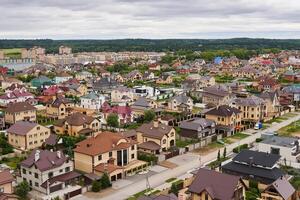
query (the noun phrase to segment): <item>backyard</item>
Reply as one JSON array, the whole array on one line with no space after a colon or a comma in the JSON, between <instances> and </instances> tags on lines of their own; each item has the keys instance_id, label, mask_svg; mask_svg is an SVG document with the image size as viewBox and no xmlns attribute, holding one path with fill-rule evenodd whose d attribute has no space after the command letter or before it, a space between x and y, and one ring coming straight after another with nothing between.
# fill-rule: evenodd
<instances>
[{"instance_id":1,"label":"backyard","mask_svg":"<svg viewBox=\"0 0 300 200\"><path fill-rule=\"evenodd\" d=\"M292 123L287 126L284 127L278 130L277 133L282 136L299 136L300 134L300 120L297 121Z\"/></svg>"}]
</instances>

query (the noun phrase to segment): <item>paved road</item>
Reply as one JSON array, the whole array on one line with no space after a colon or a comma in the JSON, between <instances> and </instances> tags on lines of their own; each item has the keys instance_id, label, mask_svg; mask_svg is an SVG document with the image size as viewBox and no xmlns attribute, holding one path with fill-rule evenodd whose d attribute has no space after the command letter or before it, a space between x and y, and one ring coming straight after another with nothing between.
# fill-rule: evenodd
<instances>
[{"instance_id":1,"label":"paved road","mask_svg":"<svg viewBox=\"0 0 300 200\"><path fill-rule=\"evenodd\" d=\"M189 156L189 161L182 164L175 168L164 171L158 174L153 175L148 178L150 184L152 188L157 187L165 183L165 179L166 180L173 177L178 177L195 168L200 166L200 156L190 153L178 156L174 159L180 160L180 159L184 160ZM227 145L226 147L228 154L232 152L232 149L242 144L250 143L255 142L256 138L260 138L262 133L267 132L271 132L276 131L281 128L290 124L295 121L300 120L300 113L298 115L282 122L273 125L269 128L258 132L248 137L243 139L238 142ZM125 199L136 193L137 193L146 189L146 179L139 181L120 189L105 197L100 198L103 200L120 200ZM201 163L207 163L216 160L218 151L214 151L204 156L201 156ZM74 198L80 200L93 200L85 196L79 196ZM221 152L224 151L222 147Z\"/></svg>"}]
</instances>

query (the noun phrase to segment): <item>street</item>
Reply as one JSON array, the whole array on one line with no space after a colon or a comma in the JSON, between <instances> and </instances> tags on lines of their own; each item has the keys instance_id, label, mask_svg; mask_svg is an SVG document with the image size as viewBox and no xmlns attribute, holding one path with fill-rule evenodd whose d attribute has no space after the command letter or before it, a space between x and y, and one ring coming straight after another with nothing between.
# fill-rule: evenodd
<instances>
[{"instance_id":1,"label":"street","mask_svg":"<svg viewBox=\"0 0 300 200\"><path fill-rule=\"evenodd\" d=\"M159 173L152 175L148 177L151 188L154 188L163 184L164 184L167 179L180 176L195 168L200 166L200 159L201 161L201 165L216 160L217 156L218 150L215 151L210 153L204 156L200 156L192 153L183 154L170 159L169 158L170 162L175 161L173 162L180 163L176 168L172 169L168 169ZM279 123L273 124L268 128L264 130L260 131L248 137L234 143L225 146L229 155L232 151L232 149L242 144L255 142L256 138L260 138L262 133L267 132L271 132L276 131L281 128L290 124L291 123L300 119L300 113L296 116L288 119L284 121ZM100 199L107 200L118 200L125 199L136 193L137 193L146 189L146 174L145 179L131 184L119 189L115 191L109 195ZM98 198L92 198L81 195L74 198L73 199L83 200L96 199ZM222 152L224 148L220 150Z\"/></svg>"}]
</instances>

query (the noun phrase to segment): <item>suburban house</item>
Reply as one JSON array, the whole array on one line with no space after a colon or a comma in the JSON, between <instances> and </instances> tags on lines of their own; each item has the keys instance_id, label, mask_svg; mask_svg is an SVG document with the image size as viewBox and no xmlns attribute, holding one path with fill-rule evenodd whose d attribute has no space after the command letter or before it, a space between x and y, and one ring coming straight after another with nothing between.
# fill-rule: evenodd
<instances>
[{"instance_id":1,"label":"suburban house","mask_svg":"<svg viewBox=\"0 0 300 200\"><path fill-rule=\"evenodd\" d=\"M259 144L258 142L258 150L262 152L280 155L282 160L288 163L292 162L296 163L300 162L300 153L299 140L298 138L277 136L272 136L262 135L263 139Z\"/></svg>"},{"instance_id":2,"label":"suburban house","mask_svg":"<svg viewBox=\"0 0 300 200\"><path fill-rule=\"evenodd\" d=\"M24 88L20 89L16 89L12 91L8 91L4 94L0 96L0 104L1 106L5 106L9 104L10 103L22 102L26 102L27 100L35 98L34 97L34 95L29 92Z\"/></svg>"},{"instance_id":3,"label":"suburban house","mask_svg":"<svg viewBox=\"0 0 300 200\"><path fill-rule=\"evenodd\" d=\"M42 88L46 86L48 86L52 84L52 80L45 76L39 76L39 77L32 79L30 83L31 83L32 86L38 88Z\"/></svg>"},{"instance_id":4,"label":"suburban house","mask_svg":"<svg viewBox=\"0 0 300 200\"><path fill-rule=\"evenodd\" d=\"M230 92L226 90L220 86L210 86L212 87L207 87L203 89L202 96L202 103L213 106L223 105L227 103L230 98Z\"/></svg>"},{"instance_id":5,"label":"suburban house","mask_svg":"<svg viewBox=\"0 0 300 200\"><path fill-rule=\"evenodd\" d=\"M45 141L50 135L50 129L48 128L33 122L23 121L19 121L14 124L8 129L7 128L8 140L9 144L11 144L14 148L19 149L25 151L34 149L39 147L42 146Z\"/></svg>"},{"instance_id":6,"label":"suburban house","mask_svg":"<svg viewBox=\"0 0 300 200\"><path fill-rule=\"evenodd\" d=\"M67 84L63 84L63 85L59 87L64 91L65 95L80 97L87 94L87 86L84 85L79 83L69 83Z\"/></svg>"},{"instance_id":7,"label":"suburban house","mask_svg":"<svg viewBox=\"0 0 300 200\"><path fill-rule=\"evenodd\" d=\"M215 141L222 138L217 138L217 136L215 130L216 124L214 121L202 118L195 118L193 119L181 122L179 126L180 130L179 134L181 139L187 139L185 140L194 139L199 139L201 144L200 146L205 146L213 141Z\"/></svg>"},{"instance_id":8,"label":"suburban house","mask_svg":"<svg viewBox=\"0 0 300 200\"><path fill-rule=\"evenodd\" d=\"M171 84L173 81L173 77L171 75L167 74L163 74L156 80L156 84Z\"/></svg>"},{"instance_id":9,"label":"suburban house","mask_svg":"<svg viewBox=\"0 0 300 200\"><path fill-rule=\"evenodd\" d=\"M137 99L131 106L131 108L136 116L139 116L144 115L145 110L156 109L158 107L157 102L151 99L148 99L144 97L141 97Z\"/></svg>"},{"instance_id":10,"label":"suburban house","mask_svg":"<svg viewBox=\"0 0 300 200\"><path fill-rule=\"evenodd\" d=\"M279 90L281 85L280 84L275 78L268 76L261 76L263 77L259 77L256 81L253 86L256 88L257 88L257 90L261 92L264 91L269 91L267 92Z\"/></svg>"},{"instance_id":11,"label":"suburban house","mask_svg":"<svg viewBox=\"0 0 300 200\"><path fill-rule=\"evenodd\" d=\"M185 112L191 112L193 108L193 100L189 97L184 94L180 94L180 95L175 96L171 98L168 102L168 109L172 111Z\"/></svg>"},{"instance_id":12,"label":"suburban house","mask_svg":"<svg viewBox=\"0 0 300 200\"><path fill-rule=\"evenodd\" d=\"M284 172L279 169L277 164L280 158L280 155L261 152L249 150L243 150L233 158L232 161L222 166L222 172L225 173L240 176L242 177L247 186L249 186L249 181L252 180L257 181L259 189L265 189L268 185L272 183L282 176L285 176Z\"/></svg>"},{"instance_id":13,"label":"suburban house","mask_svg":"<svg viewBox=\"0 0 300 200\"><path fill-rule=\"evenodd\" d=\"M93 82L92 87L94 91L105 93L109 93L110 94L112 89L113 89L119 86L121 84L116 81L117 80L110 78L112 77L106 77L102 78L98 81Z\"/></svg>"},{"instance_id":14,"label":"suburban house","mask_svg":"<svg viewBox=\"0 0 300 200\"><path fill-rule=\"evenodd\" d=\"M205 118L212 121L216 122L216 131L217 135L222 134L224 138L225 137L229 136L234 134L234 132L239 130L242 128L241 125L242 115L241 111L236 108L228 106L229 105L221 105L204 112Z\"/></svg>"},{"instance_id":15,"label":"suburban house","mask_svg":"<svg viewBox=\"0 0 300 200\"><path fill-rule=\"evenodd\" d=\"M81 97L80 100L80 107L88 109L96 110L100 110L101 107L105 101L105 96L103 95L97 94L93 92L90 93L86 95Z\"/></svg>"},{"instance_id":16,"label":"suburban house","mask_svg":"<svg viewBox=\"0 0 300 200\"><path fill-rule=\"evenodd\" d=\"M245 200L245 192L247 187L242 179L238 176L230 175L221 173L216 171L200 168L197 173L195 178L189 187L184 189L180 191L178 195L180 200L237 200Z\"/></svg>"},{"instance_id":17,"label":"suburban house","mask_svg":"<svg viewBox=\"0 0 300 200\"><path fill-rule=\"evenodd\" d=\"M69 81L67 80L74 78L72 76L66 73L62 73L60 74L55 77L54 78L54 83L57 84L62 83L66 81Z\"/></svg>"},{"instance_id":18,"label":"suburban house","mask_svg":"<svg viewBox=\"0 0 300 200\"><path fill-rule=\"evenodd\" d=\"M103 119L106 121L108 117L112 114L116 114L118 116L118 120L119 124L127 124L133 122L133 116L131 108L128 106L121 106L117 105L112 107L106 102L102 105L101 112L103 115L102 119Z\"/></svg>"},{"instance_id":19,"label":"suburban house","mask_svg":"<svg viewBox=\"0 0 300 200\"><path fill-rule=\"evenodd\" d=\"M140 97L142 97L151 98L156 96L160 94L160 92L157 88L149 86L141 85L143 86L134 86L132 90L133 94L134 94L134 98L136 99Z\"/></svg>"},{"instance_id":20,"label":"suburban house","mask_svg":"<svg viewBox=\"0 0 300 200\"><path fill-rule=\"evenodd\" d=\"M71 197L75 194L81 194L81 186L76 185L81 175L73 170L74 168L74 164L72 160L60 151L54 152L46 150L33 150L27 159L21 162L20 167L21 177L18 177L18 182L27 181L32 190L37 191L41 193L34 193L34 198L41 199L50 199L54 198L58 196L64 199L67 197ZM35 196L38 194L40 196Z\"/></svg>"},{"instance_id":21,"label":"suburban house","mask_svg":"<svg viewBox=\"0 0 300 200\"><path fill-rule=\"evenodd\" d=\"M253 95L252 96L245 98L237 98L233 99L230 105L237 108L242 111L242 119L245 121L249 121L255 123L261 121L265 120L264 119L267 115L267 108L266 103L263 99Z\"/></svg>"},{"instance_id":22,"label":"suburban house","mask_svg":"<svg viewBox=\"0 0 300 200\"><path fill-rule=\"evenodd\" d=\"M75 77L77 80L81 80L82 81L83 80L87 80L93 77L93 74L87 71L82 71L78 73L75 75Z\"/></svg>"},{"instance_id":23,"label":"suburban house","mask_svg":"<svg viewBox=\"0 0 300 200\"><path fill-rule=\"evenodd\" d=\"M297 192L295 189L286 178L282 177L280 177L266 188L266 189L261 192L261 196L260 200L297 200L299 199L297 193Z\"/></svg>"},{"instance_id":24,"label":"suburban house","mask_svg":"<svg viewBox=\"0 0 300 200\"><path fill-rule=\"evenodd\" d=\"M4 109L5 116L4 117L5 123L9 125L15 124L18 121L26 121L35 122L36 120L36 108L30 104L26 102L19 102L17 103L13 103L8 105L6 109Z\"/></svg>"},{"instance_id":25,"label":"suburban house","mask_svg":"<svg viewBox=\"0 0 300 200\"><path fill-rule=\"evenodd\" d=\"M70 100L66 98L61 96L57 96L54 100L49 100L46 104L46 114L51 117L54 118L60 119L65 118L68 114L68 113L67 109L75 105L74 104L71 100Z\"/></svg>"},{"instance_id":26,"label":"suburban house","mask_svg":"<svg viewBox=\"0 0 300 200\"><path fill-rule=\"evenodd\" d=\"M264 100L266 104L266 108L268 116L274 116L280 112L281 110L281 105L279 100L279 96L277 92L264 92L260 94L259 97Z\"/></svg>"},{"instance_id":27,"label":"suburban house","mask_svg":"<svg viewBox=\"0 0 300 200\"><path fill-rule=\"evenodd\" d=\"M19 198L11 196L12 195L14 191L13 190L13 184L14 178L10 172L9 170L3 170L5 171L0 171L0 199L3 200L16 200Z\"/></svg>"},{"instance_id":28,"label":"suburban house","mask_svg":"<svg viewBox=\"0 0 300 200\"><path fill-rule=\"evenodd\" d=\"M143 78L143 77L142 73L138 70L134 70L130 72L123 77L128 81L132 81L133 82L138 80L142 80Z\"/></svg>"},{"instance_id":29,"label":"suburban house","mask_svg":"<svg viewBox=\"0 0 300 200\"><path fill-rule=\"evenodd\" d=\"M73 150L74 152L75 169L87 173L92 173L101 176L105 173L107 173L111 181L115 181L123 178L128 175L132 175L142 170L147 167L147 163L143 161L137 160L137 142L126 138L119 133L105 132L99 132L96 136L88 138L76 144L76 148Z\"/></svg>"},{"instance_id":30,"label":"suburban house","mask_svg":"<svg viewBox=\"0 0 300 200\"><path fill-rule=\"evenodd\" d=\"M149 123L146 123L141 126L136 130L137 134L137 138L138 146L139 151L154 154L158 154L162 151L166 151L171 148L175 146L176 133L174 128L170 126L163 124L162 124L155 120Z\"/></svg>"},{"instance_id":31,"label":"suburban house","mask_svg":"<svg viewBox=\"0 0 300 200\"><path fill-rule=\"evenodd\" d=\"M111 101L117 103L128 103L133 101L134 97L132 90L132 89L122 86L121 88L121 86L116 88L111 91Z\"/></svg>"},{"instance_id":32,"label":"suburban house","mask_svg":"<svg viewBox=\"0 0 300 200\"><path fill-rule=\"evenodd\" d=\"M77 112L65 117L67 118L57 120L54 124L54 129L57 134L66 134L72 136L80 136L78 135L92 136L93 133L99 131L101 126L101 124L99 120L91 116L86 115L78 112Z\"/></svg>"}]
</instances>

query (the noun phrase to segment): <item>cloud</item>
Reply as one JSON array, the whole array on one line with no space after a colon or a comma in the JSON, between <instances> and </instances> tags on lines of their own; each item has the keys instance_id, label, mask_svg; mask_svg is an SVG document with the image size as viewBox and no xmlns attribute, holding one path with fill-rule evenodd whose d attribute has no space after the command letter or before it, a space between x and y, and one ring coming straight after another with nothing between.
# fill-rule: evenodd
<instances>
[{"instance_id":1,"label":"cloud","mask_svg":"<svg viewBox=\"0 0 300 200\"><path fill-rule=\"evenodd\" d=\"M1 5L0 10L1 15L0 22L0 38L42 38L65 39L94 39L127 38L219 38L242 37L290 38L298 38L300 31L300 5L297 0L217 0L213 1L209 0L90 0L88 1L76 0L0 0Z\"/></svg>"}]
</instances>

